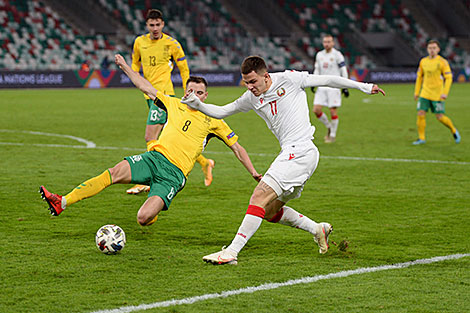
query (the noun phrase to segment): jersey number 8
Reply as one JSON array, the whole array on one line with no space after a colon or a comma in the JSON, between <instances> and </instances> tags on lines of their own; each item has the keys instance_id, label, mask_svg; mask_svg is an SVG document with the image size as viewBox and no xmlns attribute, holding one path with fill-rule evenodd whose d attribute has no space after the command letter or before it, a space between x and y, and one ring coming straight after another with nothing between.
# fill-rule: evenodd
<instances>
[{"instance_id":1,"label":"jersey number 8","mask_svg":"<svg viewBox=\"0 0 470 313\"><path fill-rule=\"evenodd\" d=\"M191 123L191 121L189 120L187 120L182 128L182 129L185 133L188 129Z\"/></svg>"}]
</instances>

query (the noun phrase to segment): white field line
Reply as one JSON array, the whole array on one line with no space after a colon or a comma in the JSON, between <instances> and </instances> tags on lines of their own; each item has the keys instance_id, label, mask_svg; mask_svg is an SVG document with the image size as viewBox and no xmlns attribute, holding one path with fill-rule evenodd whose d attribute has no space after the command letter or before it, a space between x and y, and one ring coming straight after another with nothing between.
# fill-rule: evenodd
<instances>
[{"instance_id":1,"label":"white field line","mask_svg":"<svg viewBox=\"0 0 470 313\"><path fill-rule=\"evenodd\" d=\"M384 162L407 163L424 163L441 164L464 165L470 165L470 162L464 161L429 160L415 159L386 158L359 157L347 156L330 156L320 155L320 158L327 159L354 160L352 161L375 161ZM139 148L127 147L99 146L68 145L58 144L42 144L26 143L0 142L0 145L19 146L33 146L42 147L63 148L86 149L111 150L116 150L135 151L141 153L145 151L144 147ZM271 153L249 153L250 156L273 157L273 158L277 156L277 154ZM204 150L204 154L225 154L230 155L233 153L229 151L225 152Z\"/></svg>"},{"instance_id":2,"label":"white field line","mask_svg":"<svg viewBox=\"0 0 470 313\"><path fill-rule=\"evenodd\" d=\"M82 138L69 135L65 135L59 134L49 133L34 131L16 130L0 129L0 132L17 133L22 133L34 135L48 136L59 137L68 138L79 142L84 143L86 148L95 148L96 144L92 142Z\"/></svg>"},{"instance_id":3,"label":"white field line","mask_svg":"<svg viewBox=\"0 0 470 313\"><path fill-rule=\"evenodd\" d=\"M145 151L144 147L140 148L124 147L100 146L96 146L96 144L83 138L67 135L49 133L34 131L16 130L0 129L0 132L17 133L22 133L35 135L50 136L68 138L85 144L85 146L81 145L46 144L4 142L0 142L0 145L21 146L31 146L44 147L63 148L86 149L117 150L125 150L141 152ZM320 155L320 158L329 159L354 160L357 161L370 161L393 162L418 163L448 164L461 165L470 165L470 162L462 161L431 160L410 159L388 158L355 157L349 156L328 156ZM256 156L276 157L278 154L268 153L249 153L249 155ZM233 153L229 151L225 152L209 151L205 150L204 153L213 154L230 154Z\"/></svg>"},{"instance_id":4,"label":"white field line","mask_svg":"<svg viewBox=\"0 0 470 313\"><path fill-rule=\"evenodd\" d=\"M451 255L434 257L426 259L420 259L413 261L401 263L372 267L368 267L322 275L310 276L278 283L270 283L233 290L224 291L219 293L214 293L180 299L175 299L147 304L143 304L135 306L125 306L115 309L96 311L92 313L124 313L152 309L152 308L169 307L178 305L189 304L211 299L224 298L241 294L250 294L259 291L273 290L282 287L291 286L301 284L306 284L313 283L318 281L351 276L388 270L407 268L411 266L435 263L450 260L460 259L466 257L470 257L470 253L465 254L455 254Z\"/></svg>"}]
</instances>

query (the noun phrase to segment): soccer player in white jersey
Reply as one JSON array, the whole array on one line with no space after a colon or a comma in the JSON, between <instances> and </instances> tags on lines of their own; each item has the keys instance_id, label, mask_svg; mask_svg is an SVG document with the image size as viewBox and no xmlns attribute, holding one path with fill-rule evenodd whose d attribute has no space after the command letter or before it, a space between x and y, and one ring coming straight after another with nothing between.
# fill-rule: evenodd
<instances>
[{"instance_id":1,"label":"soccer player in white jersey","mask_svg":"<svg viewBox=\"0 0 470 313\"><path fill-rule=\"evenodd\" d=\"M314 99L314 112L317 117L326 127L328 131L324 139L327 144L335 141L337 131L339 122L337 110L341 105L341 93L340 89L327 87L318 87ZM324 49L317 53L314 68L314 74L319 75L333 75L348 78L348 74L345 63L345 59L341 52L334 48L334 39L332 35L328 34L323 37L322 42ZM321 109L324 106L328 107L330 112L331 122ZM349 92L346 88L341 90L346 97L349 97Z\"/></svg>"},{"instance_id":2,"label":"soccer player in white jersey","mask_svg":"<svg viewBox=\"0 0 470 313\"><path fill-rule=\"evenodd\" d=\"M239 252L260 226L263 219L301 229L310 232L319 246L319 252L323 254L328 251L328 237L332 230L332 226L328 223L317 223L306 216L285 205L288 201L299 197L306 182L314 172L319 160L319 151L312 141L315 128L310 124L307 98L304 88L318 86L328 86L338 88L355 88L369 94L384 93L377 85L361 83L336 76L322 75L312 75L305 72L289 71L268 74L265 62L260 56L250 56L244 60L241 66L242 78L248 89L242 96L233 102L224 106L202 103L194 94L190 93L181 101L191 107L215 118L222 118L240 112L245 112L253 110L262 118L279 141L281 147L281 151L259 183L252 194L246 214L231 244L220 251L203 257L204 261L215 264L236 264Z\"/></svg>"}]
</instances>

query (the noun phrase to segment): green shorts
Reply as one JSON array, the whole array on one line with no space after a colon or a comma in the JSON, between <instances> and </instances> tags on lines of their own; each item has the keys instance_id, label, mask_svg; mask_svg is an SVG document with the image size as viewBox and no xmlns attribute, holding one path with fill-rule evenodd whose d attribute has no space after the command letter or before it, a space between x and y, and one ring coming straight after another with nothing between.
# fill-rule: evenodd
<instances>
[{"instance_id":1,"label":"green shorts","mask_svg":"<svg viewBox=\"0 0 470 313\"><path fill-rule=\"evenodd\" d=\"M167 120L167 113L162 109L155 105L152 100L147 100L151 102L149 109L148 117L147 121L147 125L165 124Z\"/></svg>"},{"instance_id":2,"label":"green shorts","mask_svg":"<svg viewBox=\"0 0 470 313\"><path fill-rule=\"evenodd\" d=\"M164 201L165 205L164 210L168 209L172 200L180 190L185 186L186 178L180 169L173 164L159 152L154 151L150 151L139 155L130 156L125 158L128 162L131 168L131 183L149 185L150 187L149 197L154 196L159 196Z\"/></svg>"},{"instance_id":3,"label":"green shorts","mask_svg":"<svg viewBox=\"0 0 470 313\"><path fill-rule=\"evenodd\" d=\"M441 113L445 113L445 109L444 102L442 101L434 101L420 97L419 97L417 105L417 111L422 110L427 112L430 108L432 113L440 114Z\"/></svg>"}]
</instances>

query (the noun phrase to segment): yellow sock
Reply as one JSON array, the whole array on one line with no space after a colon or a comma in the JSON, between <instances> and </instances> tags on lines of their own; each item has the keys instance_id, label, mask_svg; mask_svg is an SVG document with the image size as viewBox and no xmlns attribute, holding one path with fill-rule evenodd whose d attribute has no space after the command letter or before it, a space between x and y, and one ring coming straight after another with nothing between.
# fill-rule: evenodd
<instances>
[{"instance_id":1,"label":"yellow sock","mask_svg":"<svg viewBox=\"0 0 470 313\"><path fill-rule=\"evenodd\" d=\"M101 174L86 181L78 186L65 196L67 206L86 198L93 196L112 184L111 175L108 169Z\"/></svg>"},{"instance_id":2,"label":"yellow sock","mask_svg":"<svg viewBox=\"0 0 470 313\"><path fill-rule=\"evenodd\" d=\"M425 115L418 115L417 118L417 123L419 139L424 140L425 140L425 136L426 120Z\"/></svg>"},{"instance_id":3,"label":"yellow sock","mask_svg":"<svg viewBox=\"0 0 470 313\"><path fill-rule=\"evenodd\" d=\"M149 226L156 222L158 218L158 215L156 215L150 222L145 225L145 226Z\"/></svg>"},{"instance_id":4,"label":"yellow sock","mask_svg":"<svg viewBox=\"0 0 470 313\"><path fill-rule=\"evenodd\" d=\"M147 142L147 151L149 151L153 150L153 149L156 144L157 140L151 140Z\"/></svg>"},{"instance_id":5,"label":"yellow sock","mask_svg":"<svg viewBox=\"0 0 470 313\"><path fill-rule=\"evenodd\" d=\"M207 166L208 162L207 158L206 158L201 154L196 160L203 168Z\"/></svg>"},{"instance_id":6,"label":"yellow sock","mask_svg":"<svg viewBox=\"0 0 470 313\"><path fill-rule=\"evenodd\" d=\"M447 116L443 115L442 116L439 120L439 121L451 130L451 131L453 135L456 131L456 129L453 124L451 120Z\"/></svg>"}]
</instances>

